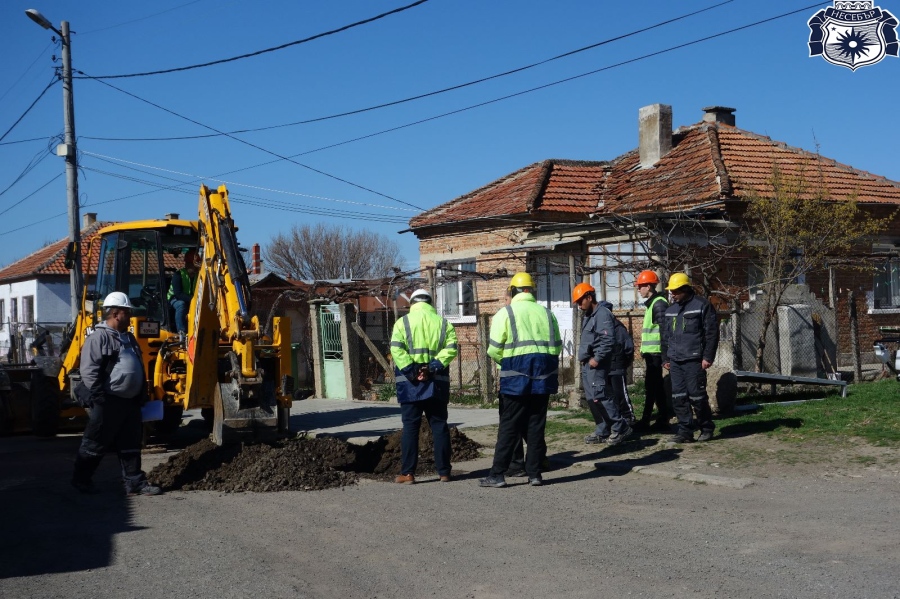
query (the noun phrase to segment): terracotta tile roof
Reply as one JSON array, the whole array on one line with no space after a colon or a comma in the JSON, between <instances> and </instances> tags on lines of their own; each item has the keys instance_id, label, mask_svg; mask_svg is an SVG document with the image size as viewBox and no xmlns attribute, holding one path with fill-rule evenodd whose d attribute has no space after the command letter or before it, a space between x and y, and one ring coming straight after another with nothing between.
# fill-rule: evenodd
<instances>
[{"instance_id":1,"label":"terracotta tile roof","mask_svg":"<svg viewBox=\"0 0 900 599\"><path fill-rule=\"evenodd\" d=\"M483 187L423 213L410 220L410 227L415 228L483 218L525 215L539 211L547 213L558 212L582 214L596 205L597 186L602 176L605 163L564 160L546 160L525 167Z\"/></svg>"},{"instance_id":2,"label":"terracotta tile roof","mask_svg":"<svg viewBox=\"0 0 900 599\"><path fill-rule=\"evenodd\" d=\"M0 282L6 283L39 277L68 276L70 271L65 267L64 260L68 241L68 237L39 249L28 256L0 269ZM100 229L115 223L109 222L96 222L81 231L82 239L82 247L85 255L90 244L91 239L95 237ZM82 262L83 272L88 273L88 264L96 265L99 251L99 244L95 243L92 252L92 256L82 255Z\"/></svg>"},{"instance_id":3,"label":"terracotta tile roof","mask_svg":"<svg viewBox=\"0 0 900 599\"><path fill-rule=\"evenodd\" d=\"M412 229L497 217L553 214L560 220L582 220L592 213L616 212L641 213L681 210L721 199L741 199L755 192L765 195L773 190L770 181L775 168L788 177L813 172L835 200L854 195L860 203L887 203L900 205L900 184L729 125L702 122L679 130L673 134L673 149L650 168L640 169L638 149L633 150L609 162L582 162L567 160L548 160L530 165L469 193L414 217L409 223Z\"/></svg>"}]
</instances>

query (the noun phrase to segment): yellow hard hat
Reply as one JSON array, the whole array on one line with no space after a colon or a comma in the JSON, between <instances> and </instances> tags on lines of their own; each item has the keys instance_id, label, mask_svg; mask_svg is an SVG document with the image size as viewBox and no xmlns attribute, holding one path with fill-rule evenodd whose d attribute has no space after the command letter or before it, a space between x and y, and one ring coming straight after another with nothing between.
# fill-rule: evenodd
<instances>
[{"instance_id":1,"label":"yellow hard hat","mask_svg":"<svg viewBox=\"0 0 900 599\"><path fill-rule=\"evenodd\" d=\"M526 272L519 272L513 276L510 282L509 288L534 288L534 283L532 278L530 274Z\"/></svg>"},{"instance_id":2,"label":"yellow hard hat","mask_svg":"<svg viewBox=\"0 0 900 599\"><path fill-rule=\"evenodd\" d=\"M666 287L667 290L676 290L686 286L691 286L690 280L685 273L676 272L672 274L670 278Z\"/></svg>"}]
</instances>

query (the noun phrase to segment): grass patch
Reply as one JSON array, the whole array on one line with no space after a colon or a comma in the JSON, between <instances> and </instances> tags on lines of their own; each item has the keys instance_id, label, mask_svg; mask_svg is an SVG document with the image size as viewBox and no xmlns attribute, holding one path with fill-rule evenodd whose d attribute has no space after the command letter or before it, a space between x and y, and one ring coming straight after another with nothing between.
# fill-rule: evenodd
<instances>
[{"instance_id":1,"label":"grass patch","mask_svg":"<svg viewBox=\"0 0 900 599\"><path fill-rule=\"evenodd\" d=\"M900 447L900 386L894 380L883 380L877 382L852 385L848 391L848 397L830 396L821 401L812 401L796 405L785 406L772 404L764 405L754 413L719 420L717 426L722 436L729 437L763 433L776 435L783 440L792 441L812 440L842 442L854 438L860 438L875 446Z\"/></svg>"}]
</instances>

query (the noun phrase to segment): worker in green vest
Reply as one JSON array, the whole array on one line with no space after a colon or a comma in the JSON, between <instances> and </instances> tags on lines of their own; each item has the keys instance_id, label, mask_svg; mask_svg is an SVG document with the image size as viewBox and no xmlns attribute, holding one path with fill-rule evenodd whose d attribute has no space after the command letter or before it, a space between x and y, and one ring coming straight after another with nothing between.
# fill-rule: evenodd
<instances>
[{"instance_id":1,"label":"worker in green vest","mask_svg":"<svg viewBox=\"0 0 900 599\"><path fill-rule=\"evenodd\" d=\"M191 248L184 254L184 267L176 272L172 279L168 292L167 298L175 313L175 323L178 333L187 333L187 314L193 296L200 265L196 248Z\"/></svg>"},{"instance_id":2,"label":"worker in green vest","mask_svg":"<svg viewBox=\"0 0 900 599\"><path fill-rule=\"evenodd\" d=\"M557 319L549 309L536 302L534 281L529 273L521 272L512 277L509 287L511 298L510 304L497 312L492 319L487 353L500 367L499 379L503 405L492 467L488 476L479 480L479 486L499 488L506 487L505 473L509 470L516 445L524 434L527 447L525 458L525 469L531 486L542 486L541 463L546 452L545 429L550 394L558 391L558 363L562 345Z\"/></svg>"},{"instance_id":3,"label":"worker in green vest","mask_svg":"<svg viewBox=\"0 0 900 599\"><path fill-rule=\"evenodd\" d=\"M451 471L451 449L448 419L450 376L449 365L459 352L454 326L436 312L431 293L424 289L417 289L410 297L410 312L394 324L389 350L394 361L397 398L401 408L402 432L401 440L402 472L394 479L397 484L413 484L418 463L419 433L423 415L428 419L434 442L434 461L440 482L449 482Z\"/></svg>"},{"instance_id":4,"label":"worker in green vest","mask_svg":"<svg viewBox=\"0 0 900 599\"><path fill-rule=\"evenodd\" d=\"M637 426L638 430L654 430L662 432L669 432L669 421L671 413L664 389L662 360L665 354L664 343L661 333L661 327L665 321L665 312L669 305L667 299L657 290L660 280L657 274L651 270L645 270L639 273L636 282L638 292L644 300L645 312L642 329L640 352L645 365L645 403L642 417ZM651 426L652 411L655 403L657 410L657 417Z\"/></svg>"}]
</instances>

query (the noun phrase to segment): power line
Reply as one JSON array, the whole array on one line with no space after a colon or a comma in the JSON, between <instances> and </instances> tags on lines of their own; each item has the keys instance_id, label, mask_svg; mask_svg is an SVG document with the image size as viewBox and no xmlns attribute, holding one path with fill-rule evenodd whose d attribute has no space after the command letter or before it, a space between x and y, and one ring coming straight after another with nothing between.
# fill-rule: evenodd
<instances>
[{"instance_id":1,"label":"power line","mask_svg":"<svg viewBox=\"0 0 900 599\"><path fill-rule=\"evenodd\" d=\"M11 132L32 109L44 95L59 79L55 75L54 78L44 89L26 110L0 138L0 142Z\"/></svg>"},{"instance_id":2,"label":"power line","mask_svg":"<svg viewBox=\"0 0 900 599\"><path fill-rule=\"evenodd\" d=\"M4 189L0 193L0 197L8 191L17 183L21 180L30 172L35 168L50 154L48 147L46 150L41 150L30 159L28 164L23 169L17 177Z\"/></svg>"},{"instance_id":3,"label":"power line","mask_svg":"<svg viewBox=\"0 0 900 599\"><path fill-rule=\"evenodd\" d=\"M398 105L438 95L476 85L485 82L521 72L573 55L634 36L714 9L735 1L726 0L717 4L689 13L657 23L653 25L601 41L536 62L499 73L460 84L390 102L330 115L294 122L255 128L242 129L228 132L234 134L256 132L314 123L358 114ZM205 135L153 138L129 138L85 137L85 139L104 141L169 141L199 139L215 137L220 134L209 134Z\"/></svg>"},{"instance_id":4,"label":"power line","mask_svg":"<svg viewBox=\"0 0 900 599\"><path fill-rule=\"evenodd\" d=\"M45 183L37 189L17 202L16 202L4 210L0 211L0 215L2 215L9 211L13 208L21 204L26 200L30 198L40 191L46 187L51 183L60 177L64 173L58 173L58 174Z\"/></svg>"},{"instance_id":5,"label":"power line","mask_svg":"<svg viewBox=\"0 0 900 599\"><path fill-rule=\"evenodd\" d=\"M36 63L46 52L53 44L53 41L47 44L34 60L7 90L7 91L0 95L0 101L2 101L28 73L32 69Z\"/></svg>"},{"instance_id":6,"label":"power line","mask_svg":"<svg viewBox=\"0 0 900 599\"><path fill-rule=\"evenodd\" d=\"M367 187L296 161L291 158L284 156L255 144L219 130L150 101L115 86L105 81L98 81L102 84L142 102L182 119L225 136L233 140L256 149L280 159L330 178L407 206L420 210L425 210L420 207ZM95 79L87 75L82 72L87 78Z\"/></svg>"},{"instance_id":7,"label":"power line","mask_svg":"<svg viewBox=\"0 0 900 599\"><path fill-rule=\"evenodd\" d=\"M266 53L277 51L293 46L305 43L324 37L338 33L379 20L388 16L408 10L424 3L430 0L418 0L411 4L342 27L278 46L234 57L190 66L132 74L108 75L91 77L95 79L112 79L140 77L184 71L226 63L256 56Z\"/></svg>"},{"instance_id":8,"label":"power line","mask_svg":"<svg viewBox=\"0 0 900 599\"><path fill-rule=\"evenodd\" d=\"M80 32L81 35L87 35L112 29L149 19L178 10L201 1L202 0L193 0L183 4L158 12L142 17L135 19L97 29L90 30L85 32Z\"/></svg>"},{"instance_id":9,"label":"power line","mask_svg":"<svg viewBox=\"0 0 900 599\"><path fill-rule=\"evenodd\" d=\"M251 189L320 200L390 210L398 210L414 212L413 209L359 202L326 197L253 185L220 179L215 176L205 176L182 172L108 156L92 152L82 151L83 154L111 164L124 166L151 176L160 176L135 168L139 167L191 178L198 181L213 181L233 187L245 187ZM161 177L172 181L176 180L166 177Z\"/></svg>"}]
</instances>

